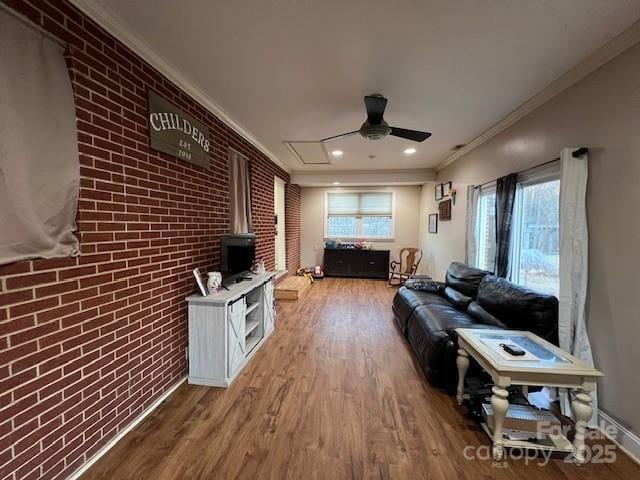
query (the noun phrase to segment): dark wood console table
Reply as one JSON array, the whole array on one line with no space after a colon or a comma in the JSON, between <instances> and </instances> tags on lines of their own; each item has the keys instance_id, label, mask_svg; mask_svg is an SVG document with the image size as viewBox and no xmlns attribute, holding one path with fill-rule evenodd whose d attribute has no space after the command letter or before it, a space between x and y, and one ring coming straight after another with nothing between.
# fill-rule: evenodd
<instances>
[{"instance_id":1,"label":"dark wood console table","mask_svg":"<svg viewBox=\"0 0 640 480\"><path fill-rule=\"evenodd\" d=\"M324 276L345 277L374 278L388 280L389 276L389 260L390 254L389 250L369 250L347 249L324 249Z\"/></svg>"}]
</instances>

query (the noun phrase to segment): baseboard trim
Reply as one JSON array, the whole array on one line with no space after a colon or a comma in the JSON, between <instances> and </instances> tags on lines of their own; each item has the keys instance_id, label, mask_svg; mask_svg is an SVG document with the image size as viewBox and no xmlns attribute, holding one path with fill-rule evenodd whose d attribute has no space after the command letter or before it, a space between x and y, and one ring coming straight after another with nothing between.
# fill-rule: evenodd
<instances>
[{"instance_id":1,"label":"baseboard trim","mask_svg":"<svg viewBox=\"0 0 640 480\"><path fill-rule=\"evenodd\" d=\"M68 478L68 480L76 480L112 448L128 433L132 430L150 414L165 400L180 386L186 381L187 377L185 376L169 389L125 428L121 431Z\"/></svg>"},{"instance_id":2,"label":"baseboard trim","mask_svg":"<svg viewBox=\"0 0 640 480\"><path fill-rule=\"evenodd\" d=\"M614 443L637 464L640 465L640 437L608 414L599 409L598 412L598 426L605 436ZM607 434L606 429L607 427L615 429L619 434L615 437Z\"/></svg>"}]
</instances>

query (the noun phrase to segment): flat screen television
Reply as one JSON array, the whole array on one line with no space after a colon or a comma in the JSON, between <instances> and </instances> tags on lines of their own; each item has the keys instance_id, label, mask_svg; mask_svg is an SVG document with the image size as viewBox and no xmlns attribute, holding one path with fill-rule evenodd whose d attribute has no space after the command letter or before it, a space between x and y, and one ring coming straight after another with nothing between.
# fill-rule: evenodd
<instances>
[{"instance_id":1,"label":"flat screen television","mask_svg":"<svg viewBox=\"0 0 640 480\"><path fill-rule=\"evenodd\" d=\"M250 270L254 263L255 259L255 234L249 233L245 234L230 234L221 236L221 268L223 276L223 281L227 283L240 278Z\"/></svg>"}]
</instances>

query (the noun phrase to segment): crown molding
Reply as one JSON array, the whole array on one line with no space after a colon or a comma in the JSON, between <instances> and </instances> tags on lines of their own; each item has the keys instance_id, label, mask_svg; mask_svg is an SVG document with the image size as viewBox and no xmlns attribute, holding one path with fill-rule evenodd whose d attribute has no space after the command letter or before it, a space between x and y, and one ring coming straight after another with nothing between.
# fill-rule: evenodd
<instances>
[{"instance_id":1,"label":"crown molding","mask_svg":"<svg viewBox=\"0 0 640 480\"><path fill-rule=\"evenodd\" d=\"M195 100L243 137L264 154L277 165L287 172L291 170L268 149L258 141L256 137L238 122L206 93L181 73L179 69L163 58L151 48L118 17L94 0L70 0L72 4L103 28L115 38L126 46Z\"/></svg>"},{"instance_id":2,"label":"crown molding","mask_svg":"<svg viewBox=\"0 0 640 480\"><path fill-rule=\"evenodd\" d=\"M431 169L387 170L328 170L291 171L291 183L297 184L304 187L318 187L335 186L337 181L340 186L386 186L419 185L435 180L435 172Z\"/></svg>"},{"instance_id":3,"label":"crown molding","mask_svg":"<svg viewBox=\"0 0 640 480\"><path fill-rule=\"evenodd\" d=\"M438 172L489 140L544 104L581 80L597 69L640 41L640 21L637 21L629 28L605 44L546 87L523 103L505 117L468 143L466 146L454 152L445 158L436 168Z\"/></svg>"}]
</instances>

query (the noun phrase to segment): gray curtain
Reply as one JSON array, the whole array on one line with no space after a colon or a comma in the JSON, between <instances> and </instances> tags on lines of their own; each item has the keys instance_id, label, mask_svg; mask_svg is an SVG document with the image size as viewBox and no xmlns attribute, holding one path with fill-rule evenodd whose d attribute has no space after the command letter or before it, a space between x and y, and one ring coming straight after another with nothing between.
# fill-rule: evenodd
<instances>
[{"instance_id":1,"label":"gray curtain","mask_svg":"<svg viewBox=\"0 0 640 480\"><path fill-rule=\"evenodd\" d=\"M515 199L517 183L517 174L513 173L498 179L496 183L496 251L495 274L500 277L507 277L509 270L509 256L512 220L512 216Z\"/></svg>"},{"instance_id":2,"label":"gray curtain","mask_svg":"<svg viewBox=\"0 0 640 480\"><path fill-rule=\"evenodd\" d=\"M250 186L250 178L249 161L237 152L232 150L230 154L230 213L231 217L230 221L232 233L247 233L252 232L252 228Z\"/></svg>"},{"instance_id":3,"label":"gray curtain","mask_svg":"<svg viewBox=\"0 0 640 480\"><path fill-rule=\"evenodd\" d=\"M47 258L79 255L79 242L74 234L80 176L73 94L62 47L32 27L0 9L0 265L30 258Z\"/></svg>"}]
</instances>

